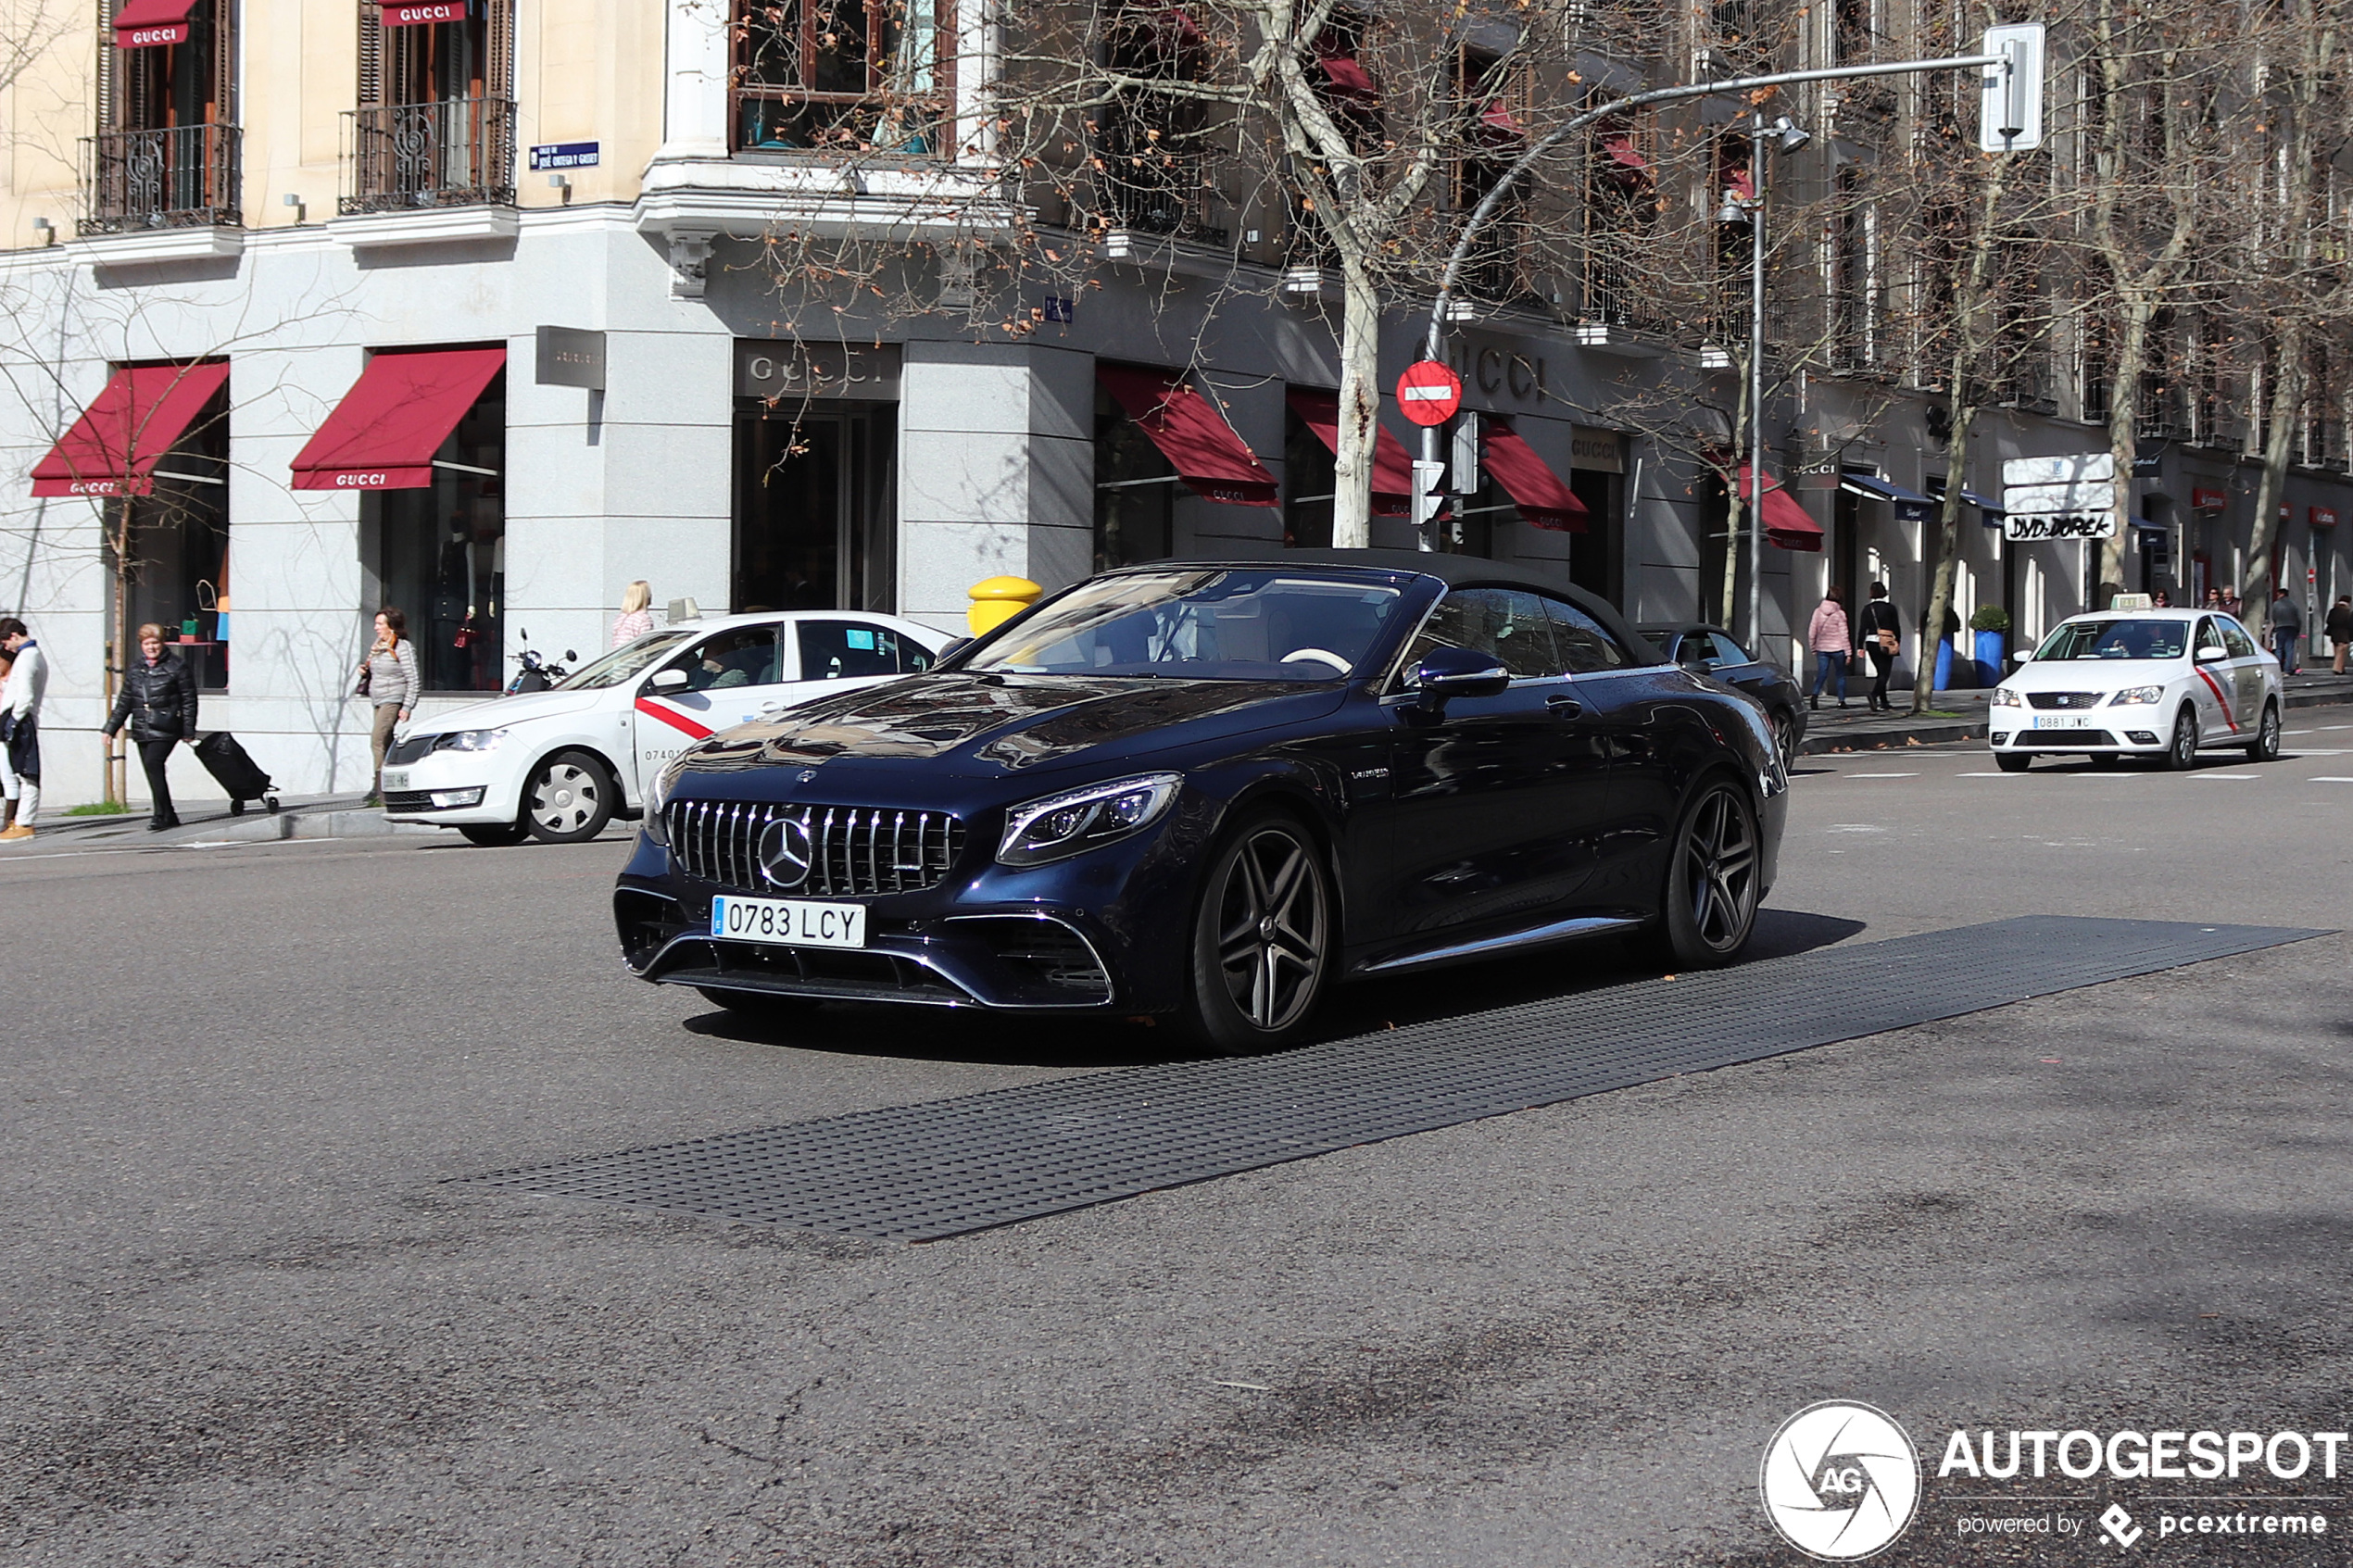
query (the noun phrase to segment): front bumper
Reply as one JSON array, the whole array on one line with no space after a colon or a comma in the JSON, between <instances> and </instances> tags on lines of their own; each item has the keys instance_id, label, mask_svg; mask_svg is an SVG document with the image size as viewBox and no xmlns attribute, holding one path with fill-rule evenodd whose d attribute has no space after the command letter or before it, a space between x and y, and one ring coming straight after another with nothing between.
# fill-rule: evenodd
<instances>
[{"instance_id":1,"label":"front bumper","mask_svg":"<svg viewBox=\"0 0 2353 1568\"><path fill-rule=\"evenodd\" d=\"M2020 709L1999 709L1989 721L1989 746L1992 749L2022 752L2057 752L2128 754L2160 754L2168 750L2168 726L2159 721L2158 707L2084 709L2082 724L2060 729L2033 729L2019 718Z\"/></svg>"},{"instance_id":2,"label":"front bumper","mask_svg":"<svg viewBox=\"0 0 2353 1568\"><path fill-rule=\"evenodd\" d=\"M415 762L385 767L384 814L387 820L430 825L509 824L519 820L523 769L503 746L485 752L436 751Z\"/></svg>"}]
</instances>

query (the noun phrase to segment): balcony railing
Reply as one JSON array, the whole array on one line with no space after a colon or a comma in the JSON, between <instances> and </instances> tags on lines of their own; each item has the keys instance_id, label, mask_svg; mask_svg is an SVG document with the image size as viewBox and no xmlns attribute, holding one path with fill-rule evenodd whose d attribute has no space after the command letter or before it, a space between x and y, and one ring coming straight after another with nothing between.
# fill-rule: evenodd
<instances>
[{"instance_id":1,"label":"balcony railing","mask_svg":"<svg viewBox=\"0 0 2353 1568\"><path fill-rule=\"evenodd\" d=\"M1138 163L1116 159L1096 180L1098 201L1104 217L1114 228L1212 245L1224 245L1230 241L1229 230L1217 222L1216 191L1204 183L1202 160L1194 155L1174 155Z\"/></svg>"},{"instance_id":2,"label":"balcony railing","mask_svg":"<svg viewBox=\"0 0 2353 1568\"><path fill-rule=\"evenodd\" d=\"M83 236L126 233L157 229L242 225L239 199L240 131L235 125L204 124L157 130L105 132L83 140L82 213L76 229Z\"/></svg>"},{"instance_id":3,"label":"balcony railing","mask_svg":"<svg viewBox=\"0 0 2353 1568\"><path fill-rule=\"evenodd\" d=\"M346 113L346 190L337 207L346 215L488 204L510 205L515 201L515 103L510 99L476 98L367 107Z\"/></svg>"}]
</instances>

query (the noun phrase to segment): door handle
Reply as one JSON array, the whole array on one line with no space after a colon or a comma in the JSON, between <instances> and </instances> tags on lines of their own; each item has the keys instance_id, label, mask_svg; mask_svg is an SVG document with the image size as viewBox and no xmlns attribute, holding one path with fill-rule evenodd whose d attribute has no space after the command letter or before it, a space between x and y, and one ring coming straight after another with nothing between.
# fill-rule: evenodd
<instances>
[{"instance_id":1,"label":"door handle","mask_svg":"<svg viewBox=\"0 0 2353 1568\"><path fill-rule=\"evenodd\" d=\"M1554 715L1564 720L1575 719L1582 715L1583 704L1574 696L1563 694L1548 696L1545 700L1545 705Z\"/></svg>"}]
</instances>

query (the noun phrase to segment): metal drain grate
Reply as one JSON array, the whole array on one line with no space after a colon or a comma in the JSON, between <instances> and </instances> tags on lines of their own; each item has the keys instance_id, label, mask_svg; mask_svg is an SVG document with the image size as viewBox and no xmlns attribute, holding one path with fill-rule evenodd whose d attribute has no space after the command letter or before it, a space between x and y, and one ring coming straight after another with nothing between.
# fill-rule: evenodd
<instances>
[{"instance_id":1,"label":"metal drain grate","mask_svg":"<svg viewBox=\"0 0 2353 1568\"><path fill-rule=\"evenodd\" d=\"M1705 1071L2322 935L2311 930L2057 917L2027 917L1606 989L1331 1042L1272 1057L1110 1071L1038 1085L466 1178L480 1185L879 1238L937 1239L1697 1071Z\"/></svg>"}]
</instances>

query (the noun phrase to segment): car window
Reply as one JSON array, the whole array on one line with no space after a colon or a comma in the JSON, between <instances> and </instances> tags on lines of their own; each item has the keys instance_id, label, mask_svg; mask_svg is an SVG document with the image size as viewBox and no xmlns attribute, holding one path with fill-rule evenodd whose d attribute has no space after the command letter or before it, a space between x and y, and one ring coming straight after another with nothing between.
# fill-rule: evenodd
<instances>
[{"instance_id":1,"label":"car window","mask_svg":"<svg viewBox=\"0 0 2353 1568\"><path fill-rule=\"evenodd\" d=\"M2063 660L2171 659L2183 657L2184 646L2183 634L2186 622L2175 619L2095 618L2067 621L2051 633L2034 656L2036 661Z\"/></svg>"},{"instance_id":2,"label":"car window","mask_svg":"<svg viewBox=\"0 0 2353 1568\"><path fill-rule=\"evenodd\" d=\"M1432 612L1406 653L1404 667L1409 672L1428 651L1441 646L1452 646L1493 656L1516 678L1542 678L1563 674L1543 604L1534 594L1490 587L1452 590Z\"/></svg>"},{"instance_id":3,"label":"car window","mask_svg":"<svg viewBox=\"0 0 2353 1568\"><path fill-rule=\"evenodd\" d=\"M1641 635L1654 646L1662 657L1672 659L1676 657L1677 633L1655 630L1641 632Z\"/></svg>"},{"instance_id":4,"label":"car window","mask_svg":"<svg viewBox=\"0 0 2353 1568\"><path fill-rule=\"evenodd\" d=\"M1744 664L1752 661L1749 655L1729 637L1721 633L1711 633L1717 659L1726 665Z\"/></svg>"},{"instance_id":5,"label":"car window","mask_svg":"<svg viewBox=\"0 0 2353 1568\"><path fill-rule=\"evenodd\" d=\"M929 669L930 653L889 627L866 622L844 621L803 621L796 623L800 681L882 676Z\"/></svg>"},{"instance_id":6,"label":"car window","mask_svg":"<svg viewBox=\"0 0 2353 1568\"><path fill-rule=\"evenodd\" d=\"M1600 623L1581 610L1565 601L1546 597L1541 602L1551 621L1554 639L1570 673L1586 673L1626 667L1634 661L1629 655ZM1687 635L1684 652L1690 652L1690 642L1699 639Z\"/></svg>"},{"instance_id":7,"label":"car window","mask_svg":"<svg viewBox=\"0 0 2353 1568\"><path fill-rule=\"evenodd\" d=\"M1345 680L1380 639L1403 598L1395 587L1349 575L1319 579L1308 571L1276 567L1114 572L1066 592L986 637L959 661L963 671L1047 675L1183 677L1192 679L1319 682Z\"/></svg>"},{"instance_id":8,"label":"car window","mask_svg":"<svg viewBox=\"0 0 2353 1568\"><path fill-rule=\"evenodd\" d=\"M664 631L648 634L603 655L576 672L561 688L567 690L602 689L623 684L639 674L683 642L687 634L682 632Z\"/></svg>"},{"instance_id":9,"label":"car window","mask_svg":"<svg viewBox=\"0 0 2353 1568\"><path fill-rule=\"evenodd\" d=\"M670 665L686 671L689 690L699 691L775 684L777 677L777 633L774 625L740 628L717 633L696 646Z\"/></svg>"},{"instance_id":10,"label":"car window","mask_svg":"<svg viewBox=\"0 0 2353 1568\"><path fill-rule=\"evenodd\" d=\"M2228 618L2217 618L2217 623L2221 629L2225 646L2233 659L2256 657L2258 650L2251 638L2236 621Z\"/></svg>"},{"instance_id":11,"label":"car window","mask_svg":"<svg viewBox=\"0 0 2353 1568\"><path fill-rule=\"evenodd\" d=\"M2212 617L2207 617L2198 621L2193 648L2225 647L2221 632Z\"/></svg>"}]
</instances>

